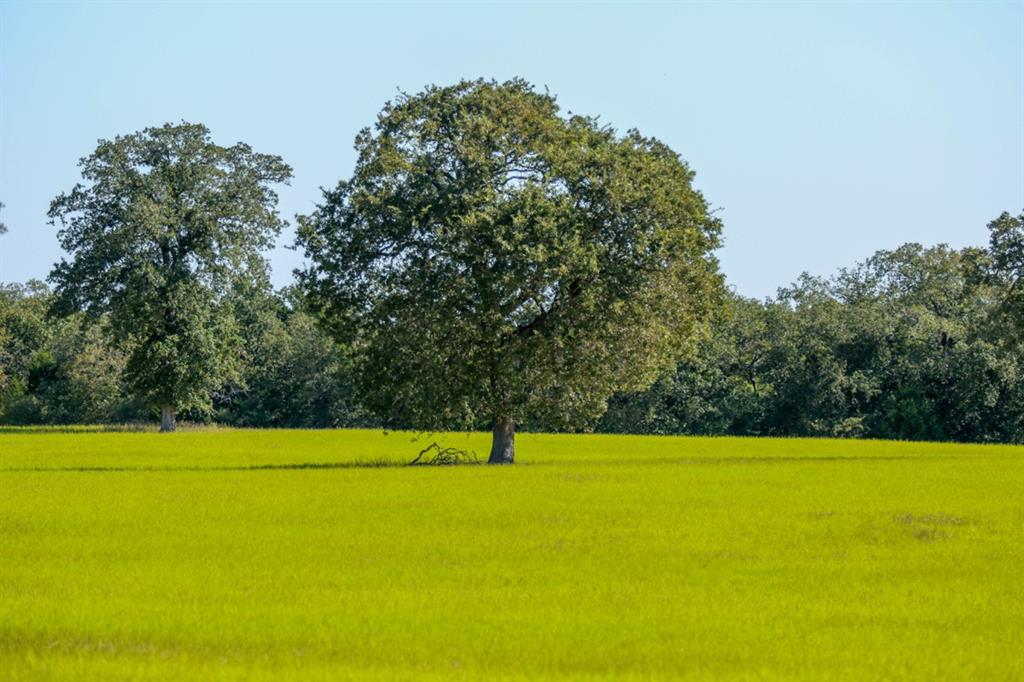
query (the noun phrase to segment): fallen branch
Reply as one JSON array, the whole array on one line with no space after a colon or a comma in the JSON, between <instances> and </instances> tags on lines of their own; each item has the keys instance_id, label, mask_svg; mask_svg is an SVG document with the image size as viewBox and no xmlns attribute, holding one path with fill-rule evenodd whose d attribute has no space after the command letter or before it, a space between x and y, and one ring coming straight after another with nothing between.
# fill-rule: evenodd
<instances>
[{"instance_id":1,"label":"fallen branch","mask_svg":"<svg viewBox=\"0 0 1024 682\"><path fill-rule=\"evenodd\" d=\"M450 466L468 464L481 464L480 460L474 451L449 447L443 448L436 442L425 448L410 462L408 466Z\"/></svg>"}]
</instances>

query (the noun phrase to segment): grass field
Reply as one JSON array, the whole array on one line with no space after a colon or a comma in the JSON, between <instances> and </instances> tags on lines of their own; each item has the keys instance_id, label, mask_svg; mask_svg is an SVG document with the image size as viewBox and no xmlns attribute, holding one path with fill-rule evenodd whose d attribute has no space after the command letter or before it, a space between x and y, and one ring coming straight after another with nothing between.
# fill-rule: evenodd
<instances>
[{"instance_id":1,"label":"grass field","mask_svg":"<svg viewBox=\"0 0 1024 682\"><path fill-rule=\"evenodd\" d=\"M520 435L515 467L367 467L411 460L430 439L368 431L223 431L171 433L0 432L0 678L19 680L118 679L575 679L1024 680L1024 447L812 440ZM443 442L487 452L488 436L451 436Z\"/></svg>"}]
</instances>

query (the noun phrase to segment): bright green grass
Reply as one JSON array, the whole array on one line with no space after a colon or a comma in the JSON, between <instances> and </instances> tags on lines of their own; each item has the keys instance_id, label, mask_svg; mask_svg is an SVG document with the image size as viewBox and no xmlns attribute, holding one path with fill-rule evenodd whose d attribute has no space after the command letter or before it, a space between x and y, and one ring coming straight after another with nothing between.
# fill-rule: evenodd
<instances>
[{"instance_id":1,"label":"bright green grass","mask_svg":"<svg viewBox=\"0 0 1024 682\"><path fill-rule=\"evenodd\" d=\"M1024 680L1024 448L852 441L520 435L515 467L348 467L353 463L406 462L431 440L369 431L218 431L176 434L0 432L0 679L112 679L581 679ZM444 442L487 452L487 436L445 436Z\"/></svg>"}]
</instances>

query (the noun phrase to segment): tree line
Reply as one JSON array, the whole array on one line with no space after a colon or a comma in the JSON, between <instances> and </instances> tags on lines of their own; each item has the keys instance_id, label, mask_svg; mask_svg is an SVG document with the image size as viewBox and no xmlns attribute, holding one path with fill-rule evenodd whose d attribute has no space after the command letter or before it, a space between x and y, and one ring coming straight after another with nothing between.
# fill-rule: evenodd
<instances>
[{"instance_id":1,"label":"tree line","mask_svg":"<svg viewBox=\"0 0 1024 682\"><path fill-rule=\"evenodd\" d=\"M1015 281L992 271L993 251L983 248L954 249L907 244L825 279L806 275L771 299L760 301L731 294L692 352L645 391L616 393L602 417L584 426L611 433L862 437L975 442L1024 442L1024 352L1013 306L1001 296ZM411 414L381 419L364 406L356 386L351 354L329 336L293 286L276 292L264 287L239 294L232 302L242 335L236 378L214 389L206 406L185 411L187 419L251 427L417 427ZM153 419L153 408L133 397L124 379L127 357L94 325L83 324L80 314L55 319L47 316L55 295L43 282L36 281L0 287L0 420L7 424L118 423ZM1019 233L1024 231L1024 216L1003 215L993 224Z\"/></svg>"},{"instance_id":2,"label":"tree line","mask_svg":"<svg viewBox=\"0 0 1024 682\"><path fill-rule=\"evenodd\" d=\"M1024 355L1020 279L1024 269L1024 215L1003 214L990 224L990 247L954 250L944 245L926 247L913 243L878 252L865 261L828 278L804 276L770 300L760 301L733 296L692 353L646 391L616 396L598 426L600 430L676 434L852 437L973 442L1024 442Z\"/></svg>"},{"instance_id":3,"label":"tree line","mask_svg":"<svg viewBox=\"0 0 1024 682\"><path fill-rule=\"evenodd\" d=\"M554 98L522 81L477 81L401 95L356 137L357 163L351 177L326 190L313 213L298 217L298 242L308 261L289 288L272 291L264 254L283 228L274 188L292 177L286 162L245 145L219 146L202 124L170 124L103 141L81 164L83 182L55 198L48 213L68 257L54 266L49 283L4 284L0 293L0 421L10 424L107 423L154 419L171 431L179 417L237 425L287 427L494 428L491 463L513 462L515 429L754 435L807 435L1010 442L1023 441L1024 216L1002 215L990 224L990 244L961 250L908 244L825 279L806 276L765 302L743 298L726 288L715 258L723 226L692 183L693 172L674 150L634 130L622 134L590 117L561 114Z\"/></svg>"}]
</instances>

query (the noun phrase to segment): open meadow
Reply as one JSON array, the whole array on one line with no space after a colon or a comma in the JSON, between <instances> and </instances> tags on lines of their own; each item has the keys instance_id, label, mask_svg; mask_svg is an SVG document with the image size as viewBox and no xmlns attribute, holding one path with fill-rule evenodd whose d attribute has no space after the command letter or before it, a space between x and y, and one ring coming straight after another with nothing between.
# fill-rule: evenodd
<instances>
[{"instance_id":1,"label":"open meadow","mask_svg":"<svg viewBox=\"0 0 1024 682\"><path fill-rule=\"evenodd\" d=\"M7 680L132 679L288 680L423 679L1024 680L1024 451L1022 447L856 441L521 434L515 466L402 467L434 439L486 455L490 434L420 437L375 431L184 431L173 434L7 430L0 433L0 677Z\"/></svg>"}]
</instances>

